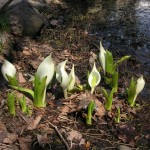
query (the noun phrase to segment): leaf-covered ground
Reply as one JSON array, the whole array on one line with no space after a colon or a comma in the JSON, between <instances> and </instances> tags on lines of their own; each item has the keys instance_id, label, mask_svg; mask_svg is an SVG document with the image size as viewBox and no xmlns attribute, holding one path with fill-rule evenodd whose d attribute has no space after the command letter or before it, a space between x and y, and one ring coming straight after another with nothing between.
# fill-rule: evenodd
<instances>
[{"instance_id":1,"label":"leaf-covered ground","mask_svg":"<svg viewBox=\"0 0 150 150\"><path fill-rule=\"evenodd\" d=\"M109 88L104 85L103 77L94 94L92 96L89 89L72 93L70 94L68 99L64 99L62 91L59 84L54 81L48 89L46 98L48 107L39 109L33 107L32 101L27 97L27 105L33 110L31 115L22 114L18 103L16 105L17 116L13 117L8 113L7 102L7 93L13 91L0 75L0 124L0 149L18 150L19 149L26 150L30 149L35 150L42 150L76 149L87 150L91 149L95 150L116 149L141 149L145 150L150 148L150 97L143 93L138 96L136 107L132 108L128 105L126 98L125 91L129 85L129 81L132 76L138 77L142 73L141 64L133 58L130 59L119 67L119 86L118 93L115 94L112 110L108 112L104 109L105 99L101 91L102 87ZM8 59L14 64L17 69L17 77L22 86L32 88L32 83L29 81L36 71L43 59L51 53L56 65L62 61L68 59L66 70L69 72L73 63L75 66L75 71L77 78L76 84L87 84L87 71L91 71L91 67L99 52L99 49L92 43L95 43L96 37L89 35L82 25L82 17L77 18L73 15L74 9L68 6L58 3L60 4L52 4L50 9L41 11L45 18L50 21L46 23L39 36L34 40L27 37L16 39L16 44L11 56ZM85 118L87 112L86 108L91 100L95 101L97 108L94 112L92 119L92 125L86 125ZM120 123L115 123L116 111L119 106L121 108ZM145 76L146 84L146 89L148 90L150 82L149 76ZM116 59L121 57L120 53L114 52L113 53ZM21 98L22 94L16 91L16 95ZM0 56L1 64L4 56ZM99 62L96 60L98 66L100 66Z\"/></svg>"}]
</instances>

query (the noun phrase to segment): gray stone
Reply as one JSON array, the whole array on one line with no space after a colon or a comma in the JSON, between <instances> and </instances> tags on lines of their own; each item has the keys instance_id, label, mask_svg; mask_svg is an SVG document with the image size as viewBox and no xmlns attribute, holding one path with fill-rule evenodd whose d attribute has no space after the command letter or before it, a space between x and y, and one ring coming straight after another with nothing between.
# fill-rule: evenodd
<instances>
[{"instance_id":1,"label":"gray stone","mask_svg":"<svg viewBox=\"0 0 150 150\"><path fill-rule=\"evenodd\" d=\"M14 0L10 5L8 8L7 14L10 22L11 28L12 33L15 35L20 36L24 36L35 37L40 30L43 24L43 20L42 17L38 11L34 8L32 6L27 0Z\"/></svg>"},{"instance_id":2,"label":"gray stone","mask_svg":"<svg viewBox=\"0 0 150 150\"><path fill-rule=\"evenodd\" d=\"M119 145L118 148L118 150L132 150L132 148L128 146L124 145Z\"/></svg>"},{"instance_id":3,"label":"gray stone","mask_svg":"<svg viewBox=\"0 0 150 150\"><path fill-rule=\"evenodd\" d=\"M12 42L9 34L3 33L4 34L0 34L0 53L4 54L5 56L9 56L11 53L13 49L13 42Z\"/></svg>"}]
</instances>

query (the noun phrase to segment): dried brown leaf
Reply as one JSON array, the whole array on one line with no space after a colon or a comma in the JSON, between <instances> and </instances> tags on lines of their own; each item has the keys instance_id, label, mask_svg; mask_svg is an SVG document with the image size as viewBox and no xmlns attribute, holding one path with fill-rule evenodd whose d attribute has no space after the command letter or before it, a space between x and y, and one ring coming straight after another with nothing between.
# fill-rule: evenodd
<instances>
[{"instance_id":1,"label":"dried brown leaf","mask_svg":"<svg viewBox=\"0 0 150 150\"><path fill-rule=\"evenodd\" d=\"M28 125L27 129L30 130L36 129L38 124L39 124L40 121L42 117L42 115L40 115L36 117L35 120L34 120L28 124Z\"/></svg>"},{"instance_id":2,"label":"dried brown leaf","mask_svg":"<svg viewBox=\"0 0 150 150\"><path fill-rule=\"evenodd\" d=\"M18 138L19 144L21 150L30 150L30 147L32 140L30 136L25 136L27 137L22 137Z\"/></svg>"},{"instance_id":3,"label":"dried brown leaf","mask_svg":"<svg viewBox=\"0 0 150 150\"><path fill-rule=\"evenodd\" d=\"M37 134L37 139L39 144L41 145L47 143L48 141L47 133L46 133L43 135Z\"/></svg>"},{"instance_id":4,"label":"dried brown leaf","mask_svg":"<svg viewBox=\"0 0 150 150\"><path fill-rule=\"evenodd\" d=\"M15 142L18 138L18 137L19 136L14 133L8 133L7 136L3 141L3 143L7 144L5 143L10 144L11 144Z\"/></svg>"},{"instance_id":5,"label":"dried brown leaf","mask_svg":"<svg viewBox=\"0 0 150 150\"><path fill-rule=\"evenodd\" d=\"M81 140L82 136L82 134L77 131L73 130L68 133L69 134L67 138L69 141L77 140Z\"/></svg>"},{"instance_id":6,"label":"dried brown leaf","mask_svg":"<svg viewBox=\"0 0 150 150\"><path fill-rule=\"evenodd\" d=\"M23 54L27 56L30 56L32 54L27 50L23 50Z\"/></svg>"},{"instance_id":7,"label":"dried brown leaf","mask_svg":"<svg viewBox=\"0 0 150 150\"><path fill-rule=\"evenodd\" d=\"M18 74L19 82L21 83L25 83L26 81L24 77L23 76L22 72L19 72Z\"/></svg>"}]
</instances>

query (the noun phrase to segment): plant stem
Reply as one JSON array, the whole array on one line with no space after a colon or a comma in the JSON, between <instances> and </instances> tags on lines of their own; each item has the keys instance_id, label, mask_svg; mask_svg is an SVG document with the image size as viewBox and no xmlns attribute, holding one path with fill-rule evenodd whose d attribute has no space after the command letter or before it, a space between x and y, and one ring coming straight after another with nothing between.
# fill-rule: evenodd
<instances>
[{"instance_id":1,"label":"plant stem","mask_svg":"<svg viewBox=\"0 0 150 150\"><path fill-rule=\"evenodd\" d=\"M96 88L92 87L91 90L91 94L95 93L94 92L94 89Z\"/></svg>"},{"instance_id":2,"label":"plant stem","mask_svg":"<svg viewBox=\"0 0 150 150\"><path fill-rule=\"evenodd\" d=\"M68 96L67 89L63 89L64 97L65 99L69 97Z\"/></svg>"}]
</instances>

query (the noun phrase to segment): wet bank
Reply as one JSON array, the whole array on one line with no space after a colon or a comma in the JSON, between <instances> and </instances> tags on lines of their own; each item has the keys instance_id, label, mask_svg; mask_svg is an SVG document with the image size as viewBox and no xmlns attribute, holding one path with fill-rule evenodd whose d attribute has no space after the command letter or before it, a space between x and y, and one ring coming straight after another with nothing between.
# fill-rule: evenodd
<instances>
[{"instance_id":1,"label":"wet bank","mask_svg":"<svg viewBox=\"0 0 150 150\"><path fill-rule=\"evenodd\" d=\"M115 54L119 53L121 55L130 55L137 60L136 61L140 63L140 66L136 68L137 73L141 73L148 77L150 70L150 0L106 0L108 1L101 0L89 1L85 1L79 2L81 1L73 0L74 1L69 0L67 4L72 8L73 8L76 16L73 20L72 27L77 28L82 28L86 32L87 32L91 39L90 43L94 43L99 44L100 39L103 43L104 47L110 50ZM147 90L150 89L149 78L147 80ZM146 95L149 96L149 90L148 90Z\"/></svg>"}]
</instances>

